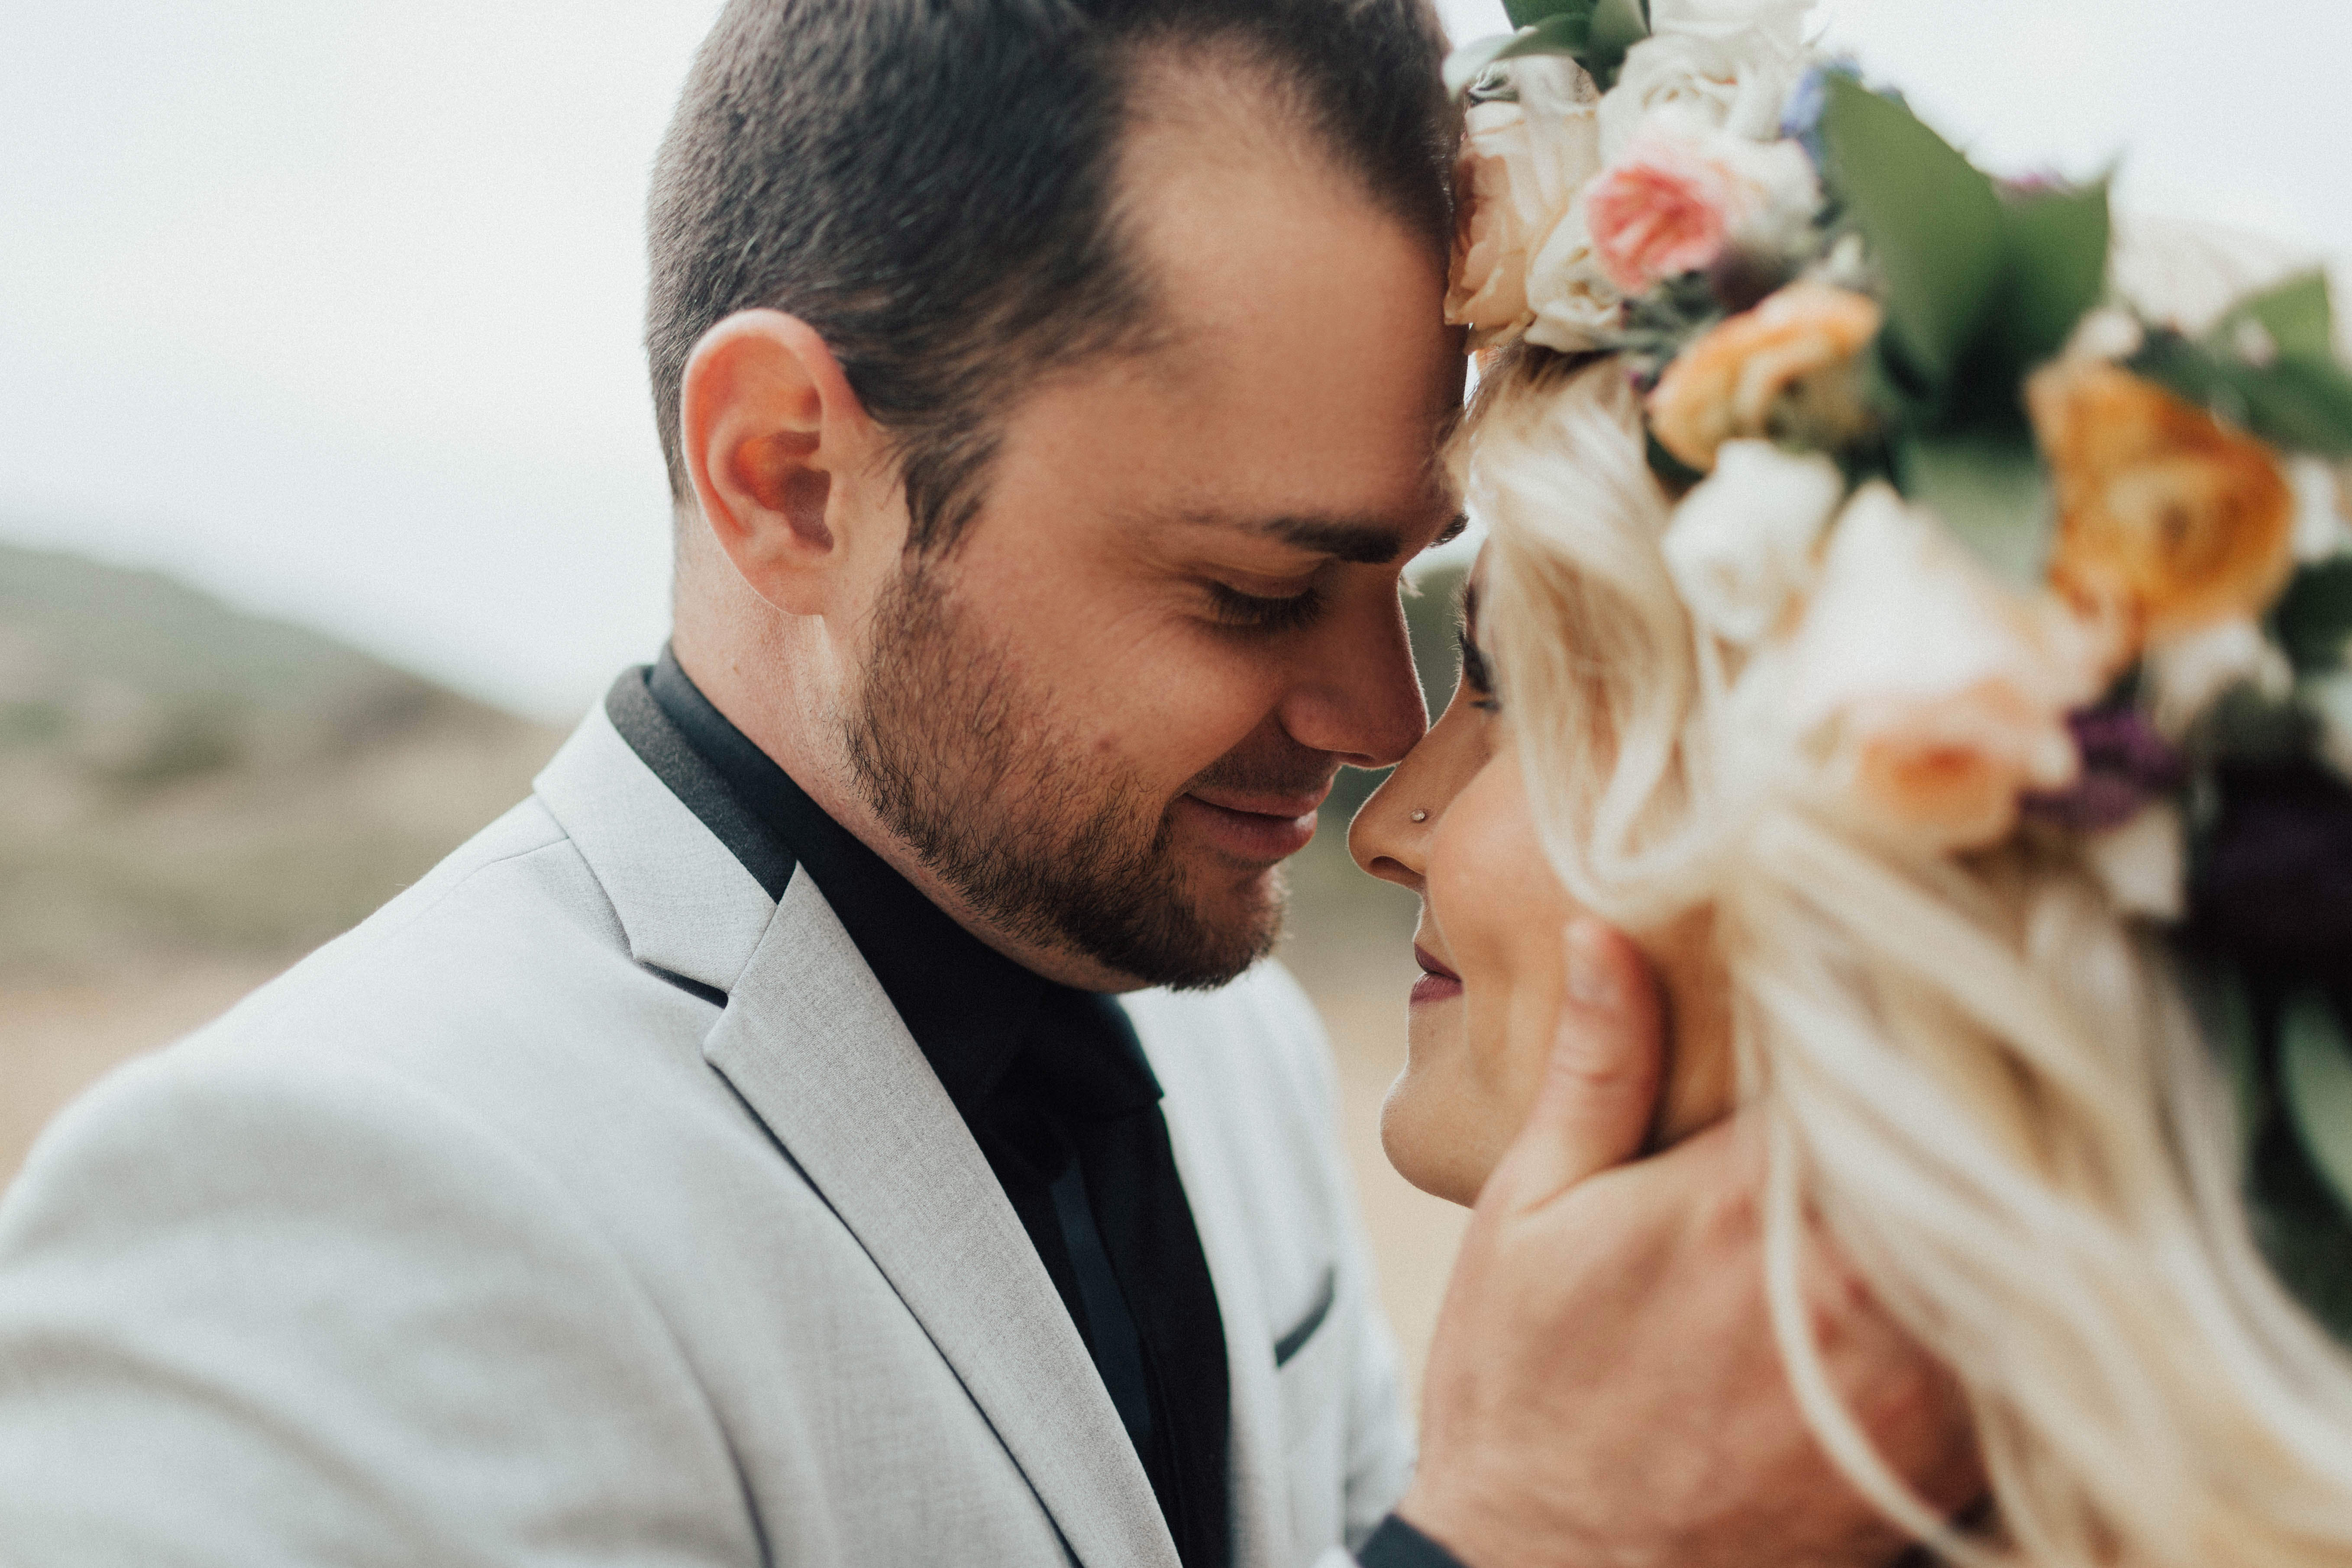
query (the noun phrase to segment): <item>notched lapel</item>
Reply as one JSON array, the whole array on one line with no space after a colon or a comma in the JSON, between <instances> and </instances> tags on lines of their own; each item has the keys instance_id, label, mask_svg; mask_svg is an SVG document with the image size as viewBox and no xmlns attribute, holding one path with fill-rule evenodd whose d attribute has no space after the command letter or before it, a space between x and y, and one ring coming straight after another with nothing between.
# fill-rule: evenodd
<instances>
[{"instance_id":1,"label":"notched lapel","mask_svg":"<svg viewBox=\"0 0 2352 1568\"><path fill-rule=\"evenodd\" d=\"M636 962L718 993L729 993L775 915L776 905L730 851L638 757L600 707L592 711L534 782L534 792L573 841L611 900Z\"/></svg>"},{"instance_id":2,"label":"notched lapel","mask_svg":"<svg viewBox=\"0 0 2352 1568\"><path fill-rule=\"evenodd\" d=\"M1079 1562L1095 1568L1142 1564L1176 1568L1177 1557L1149 1482L1079 1336L1010 1205L948 1096L811 878L798 874L736 984L704 1053L759 1116L871 1256L993 1427Z\"/></svg>"}]
</instances>

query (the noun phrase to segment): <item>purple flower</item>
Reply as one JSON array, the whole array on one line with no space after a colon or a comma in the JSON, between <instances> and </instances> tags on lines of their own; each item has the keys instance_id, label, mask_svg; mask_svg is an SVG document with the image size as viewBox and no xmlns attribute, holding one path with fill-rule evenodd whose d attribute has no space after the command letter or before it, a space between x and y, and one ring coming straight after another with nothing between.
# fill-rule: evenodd
<instances>
[{"instance_id":1,"label":"purple flower","mask_svg":"<svg viewBox=\"0 0 2352 1568\"><path fill-rule=\"evenodd\" d=\"M2137 709L2124 705L2076 710L2067 721L2082 758L2082 773L2076 783L2063 793L2029 795L2021 804L2028 816L2075 832L2095 834L2130 822L2148 803L2179 791L2189 776L2186 758L2153 729Z\"/></svg>"}]
</instances>

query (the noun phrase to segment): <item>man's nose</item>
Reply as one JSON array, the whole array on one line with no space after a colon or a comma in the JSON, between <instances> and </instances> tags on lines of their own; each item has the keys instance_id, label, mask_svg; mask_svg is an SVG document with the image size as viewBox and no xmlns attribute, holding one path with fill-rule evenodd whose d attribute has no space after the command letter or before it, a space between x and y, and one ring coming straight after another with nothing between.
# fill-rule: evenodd
<instances>
[{"instance_id":1,"label":"man's nose","mask_svg":"<svg viewBox=\"0 0 2352 1568\"><path fill-rule=\"evenodd\" d=\"M1327 621L1327 633L1300 650L1300 665L1281 709L1284 729L1299 743L1358 767L1385 767L1400 760L1426 731L1428 717L1413 661L1402 603L1392 592L1384 597L1373 595L1354 613Z\"/></svg>"}]
</instances>

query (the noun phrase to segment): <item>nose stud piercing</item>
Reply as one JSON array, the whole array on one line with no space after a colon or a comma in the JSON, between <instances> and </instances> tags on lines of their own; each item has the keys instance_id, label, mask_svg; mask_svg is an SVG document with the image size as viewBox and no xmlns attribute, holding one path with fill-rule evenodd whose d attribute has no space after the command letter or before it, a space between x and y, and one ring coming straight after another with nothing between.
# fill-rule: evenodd
<instances>
[{"instance_id":1,"label":"nose stud piercing","mask_svg":"<svg viewBox=\"0 0 2352 1568\"><path fill-rule=\"evenodd\" d=\"M1411 821L1416 824L1427 822L1429 816L1429 812L1423 808L1411 813Z\"/></svg>"}]
</instances>

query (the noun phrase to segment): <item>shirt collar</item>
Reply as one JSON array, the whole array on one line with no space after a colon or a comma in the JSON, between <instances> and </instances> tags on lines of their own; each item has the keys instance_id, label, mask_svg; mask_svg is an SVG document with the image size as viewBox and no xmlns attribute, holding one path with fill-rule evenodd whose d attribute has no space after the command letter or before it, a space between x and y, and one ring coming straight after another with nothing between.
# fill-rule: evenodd
<instances>
[{"instance_id":1,"label":"shirt collar","mask_svg":"<svg viewBox=\"0 0 2352 1568\"><path fill-rule=\"evenodd\" d=\"M832 819L782 768L709 702L667 649L646 675L647 693L688 745L802 870L811 876L966 1120L994 1089L1044 1011L1056 1016L1105 1005L1124 1029L1126 1020L1114 1004L1046 981L987 946L940 909L872 849ZM1109 1079L1080 1091L1098 1105L1104 1093L1123 1104L1144 1095L1156 1101L1160 1090L1128 1031L1130 1064L1101 1064Z\"/></svg>"}]
</instances>

